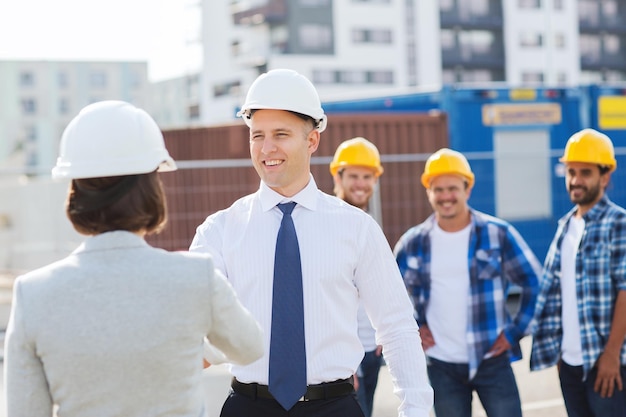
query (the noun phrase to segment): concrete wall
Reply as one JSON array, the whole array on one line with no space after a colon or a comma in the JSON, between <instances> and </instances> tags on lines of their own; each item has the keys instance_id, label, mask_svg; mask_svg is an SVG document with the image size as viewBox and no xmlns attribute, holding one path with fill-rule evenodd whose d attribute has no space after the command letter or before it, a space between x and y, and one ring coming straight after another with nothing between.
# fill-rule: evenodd
<instances>
[{"instance_id":1,"label":"concrete wall","mask_svg":"<svg viewBox=\"0 0 626 417\"><path fill-rule=\"evenodd\" d=\"M12 181L5 181L0 188L0 271L5 271L12 274L20 273L37 268L59 259L70 253L84 239L72 227L64 212L64 204L68 182L54 182L50 179L29 180L21 179L16 179Z\"/></svg>"}]
</instances>

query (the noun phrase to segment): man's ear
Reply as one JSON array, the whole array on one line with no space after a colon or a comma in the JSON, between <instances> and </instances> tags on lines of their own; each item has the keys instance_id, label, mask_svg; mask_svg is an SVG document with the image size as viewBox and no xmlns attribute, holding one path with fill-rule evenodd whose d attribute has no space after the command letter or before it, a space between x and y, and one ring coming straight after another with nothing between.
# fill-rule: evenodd
<instances>
[{"instance_id":1,"label":"man's ear","mask_svg":"<svg viewBox=\"0 0 626 417\"><path fill-rule=\"evenodd\" d=\"M313 129L308 133L307 140L309 143L309 150L310 154L313 154L317 149L319 145L320 137L320 133L317 129Z\"/></svg>"}]
</instances>

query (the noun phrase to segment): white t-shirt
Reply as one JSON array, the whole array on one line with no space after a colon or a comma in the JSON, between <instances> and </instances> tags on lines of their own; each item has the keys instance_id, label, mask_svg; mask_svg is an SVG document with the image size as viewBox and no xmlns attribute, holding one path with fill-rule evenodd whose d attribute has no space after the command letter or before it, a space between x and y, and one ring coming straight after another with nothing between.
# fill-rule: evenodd
<instances>
[{"instance_id":1,"label":"white t-shirt","mask_svg":"<svg viewBox=\"0 0 626 417\"><path fill-rule=\"evenodd\" d=\"M579 366L583 364L580 329L576 291L576 272L575 268L577 252L582 238L585 226L585 219L579 218L571 217L568 229L562 241L561 250L561 284L562 306L563 337L562 342L562 359L568 364L574 366Z\"/></svg>"},{"instance_id":2,"label":"white t-shirt","mask_svg":"<svg viewBox=\"0 0 626 417\"><path fill-rule=\"evenodd\" d=\"M467 335L469 289L470 285L468 259L469 239L471 224L458 232L446 232L436 225L430 234L431 246L431 291L426 316L427 322L436 344L426 351L427 355L443 361L457 363L469 363Z\"/></svg>"}]
</instances>

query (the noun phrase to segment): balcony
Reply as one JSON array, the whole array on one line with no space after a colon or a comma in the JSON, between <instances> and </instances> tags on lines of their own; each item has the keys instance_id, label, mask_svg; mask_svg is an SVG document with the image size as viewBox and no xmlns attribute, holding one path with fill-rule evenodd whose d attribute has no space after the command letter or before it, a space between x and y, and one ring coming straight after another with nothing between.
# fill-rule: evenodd
<instances>
[{"instance_id":1,"label":"balcony","mask_svg":"<svg viewBox=\"0 0 626 417\"><path fill-rule=\"evenodd\" d=\"M579 24L579 29L580 33L605 33L626 34L626 16L620 14L609 16L603 16L591 13L593 14L580 15Z\"/></svg>"},{"instance_id":2,"label":"balcony","mask_svg":"<svg viewBox=\"0 0 626 417\"><path fill-rule=\"evenodd\" d=\"M463 6L458 6L448 10L442 10L440 13L440 24L442 28L446 28L459 27L471 29L502 29L503 25L503 14L500 0L491 0L487 10L470 10L467 3Z\"/></svg>"},{"instance_id":3,"label":"balcony","mask_svg":"<svg viewBox=\"0 0 626 417\"><path fill-rule=\"evenodd\" d=\"M505 59L502 45L494 46L489 50L477 50L470 47L458 47L442 50L442 65L445 67L451 67L460 66L468 68L504 68L505 63Z\"/></svg>"},{"instance_id":4,"label":"balcony","mask_svg":"<svg viewBox=\"0 0 626 417\"><path fill-rule=\"evenodd\" d=\"M233 20L236 25L248 25L262 23L264 22L274 24L284 22L287 18L287 0L269 0L265 5L238 11L233 14Z\"/></svg>"},{"instance_id":5,"label":"balcony","mask_svg":"<svg viewBox=\"0 0 626 417\"><path fill-rule=\"evenodd\" d=\"M609 69L621 71L626 71L626 53L616 54L610 54L602 53L597 55L587 54L581 54L581 70L596 70Z\"/></svg>"}]
</instances>

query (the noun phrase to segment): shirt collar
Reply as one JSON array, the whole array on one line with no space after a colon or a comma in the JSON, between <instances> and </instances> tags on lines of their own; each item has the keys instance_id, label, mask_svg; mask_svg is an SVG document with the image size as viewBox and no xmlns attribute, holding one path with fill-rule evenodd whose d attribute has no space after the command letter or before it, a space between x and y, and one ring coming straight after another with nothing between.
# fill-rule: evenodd
<instances>
[{"instance_id":1,"label":"shirt collar","mask_svg":"<svg viewBox=\"0 0 626 417\"><path fill-rule=\"evenodd\" d=\"M273 190L262 181L260 184L259 194L261 205L263 211L268 211L275 207L278 204L293 201L306 208L311 210L315 210L317 203L317 195L318 189L312 174L309 174L310 179L307 185L300 191L292 197L286 197L281 195Z\"/></svg>"},{"instance_id":2,"label":"shirt collar","mask_svg":"<svg viewBox=\"0 0 626 417\"><path fill-rule=\"evenodd\" d=\"M601 198L583 217L585 221L596 220L605 212L609 204L609 200L607 195L603 194Z\"/></svg>"},{"instance_id":3,"label":"shirt collar","mask_svg":"<svg viewBox=\"0 0 626 417\"><path fill-rule=\"evenodd\" d=\"M607 195L605 193L601 198L582 218L587 222L597 220L606 210L609 205L610 201ZM568 223L570 218L576 214L577 208L575 205L566 215L559 220L559 223L565 224Z\"/></svg>"}]
</instances>

